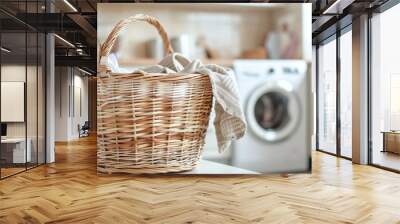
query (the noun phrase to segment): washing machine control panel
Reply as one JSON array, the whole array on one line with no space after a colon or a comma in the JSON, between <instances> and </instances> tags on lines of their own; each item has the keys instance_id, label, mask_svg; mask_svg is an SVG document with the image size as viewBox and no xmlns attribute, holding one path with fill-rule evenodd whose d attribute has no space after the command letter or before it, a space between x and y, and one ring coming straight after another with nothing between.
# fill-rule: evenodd
<instances>
[{"instance_id":1,"label":"washing machine control panel","mask_svg":"<svg viewBox=\"0 0 400 224\"><path fill-rule=\"evenodd\" d=\"M267 69L267 75L274 75L276 71L275 68L271 68Z\"/></svg>"},{"instance_id":2,"label":"washing machine control panel","mask_svg":"<svg viewBox=\"0 0 400 224\"><path fill-rule=\"evenodd\" d=\"M307 64L305 61L297 60L238 60L234 62L234 69L239 85L254 85L259 84L266 81L277 80L285 80L290 82L295 86L300 85L307 73ZM247 86L251 89L253 87Z\"/></svg>"},{"instance_id":3,"label":"washing machine control panel","mask_svg":"<svg viewBox=\"0 0 400 224\"><path fill-rule=\"evenodd\" d=\"M299 72L299 68L295 67L290 67L284 66L286 67L282 67L283 73L283 74L290 75L299 75L300 71Z\"/></svg>"},{"instance_id":4,"label":"washing machine control panel","mask_svg":"<svg viewBox=\"0 0 400 224\"><path fill-rule=\"evenodd\" d=\"M258 75L262 75L262 73L271 75L276 74L286 74L290 75L299 74L305 73L306 69L306 62L299 60L236 60L234 63L234 70L239 73L244 72L251 72L248 75L252 76L256 74Z\"/></svg>"}]
</instances>

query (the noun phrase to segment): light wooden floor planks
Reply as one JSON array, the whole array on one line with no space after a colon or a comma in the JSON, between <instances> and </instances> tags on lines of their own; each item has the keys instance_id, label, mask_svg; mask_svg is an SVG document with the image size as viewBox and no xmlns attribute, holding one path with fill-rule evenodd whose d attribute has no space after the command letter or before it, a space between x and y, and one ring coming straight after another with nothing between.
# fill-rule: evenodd
<instances>
[{"instance_id":1,"label":"light wooden floor planks","mask_svg":"<svg viewBox=\"0 0 400 224\"><path fill-rule=\"evenodd\" d=\"M352 165L350 161L339 159L316 151L313 155L313 174L288 175L290 177L274 176L244 176L238 177L226 176L154 177L116 176L96 175L96 143L94 137L66 144L57 144L56 163L40 167L7 179L0 181L0 223L160 223L295 223L400 223L400 175L368 166Z\"/></svg>"}]
</instances>

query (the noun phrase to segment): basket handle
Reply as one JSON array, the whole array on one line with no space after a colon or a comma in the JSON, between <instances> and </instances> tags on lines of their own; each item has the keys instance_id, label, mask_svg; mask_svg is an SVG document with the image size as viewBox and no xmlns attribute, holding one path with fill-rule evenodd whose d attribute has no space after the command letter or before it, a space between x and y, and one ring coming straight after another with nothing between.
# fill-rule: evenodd
<instances>
[{"instance_id":1,"label":"basket handle","mask_svg":"<svg viewBox=\"0 0 400 224\"><path fill-rule=\"evenodd\" d=\"M119 35L129 23L136 21L144 21L154 26L157 30L162 39L164 47L166 54L170 54L173 53L173 50L170 43L168 36L166 32L160 23L156 18L147 15L141 14L137 14L133 16L131 16L118 22L108 36L106 40L100 47L100 55L99 59L100 61L102 57L108 57L113 46L116 40Z\"/></svg>"}]
</instances>

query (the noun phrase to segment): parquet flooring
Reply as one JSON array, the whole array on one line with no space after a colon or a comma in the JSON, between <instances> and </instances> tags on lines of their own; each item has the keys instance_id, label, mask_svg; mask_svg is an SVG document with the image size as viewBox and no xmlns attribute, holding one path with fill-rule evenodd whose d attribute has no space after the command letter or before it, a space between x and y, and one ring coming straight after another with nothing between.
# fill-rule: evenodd
<instances>
[{"instance_id":1,"label":"parquet flooring","mask_svg":"<svg viewBox=\"0 0 400 224\"><path fill-rule=\"evenodd\" d=\"M5 168L4 167L2 168L1 169L1 174L3 178L3 176L5 177L21 172L25 170L25 167L21 168L7 168L9 167Z\"/></svg>"},{"instance_id":2,"label":"parquet flooring","mask_svg":"<svg viewBox=\"0 0 400 224\"><path fill-rule=\"evenodd\" d=\"M91 137L67 144L57 144L56 163L40 167L7 179L0 181L0 223L158 223L318 223L400 223L400 175L372 167L355 165L348 161L318 152L313 153L313 173L284 176L173 176L118 176L96 175L96 161L95 138Z\"/></svg>"}]
</instances>

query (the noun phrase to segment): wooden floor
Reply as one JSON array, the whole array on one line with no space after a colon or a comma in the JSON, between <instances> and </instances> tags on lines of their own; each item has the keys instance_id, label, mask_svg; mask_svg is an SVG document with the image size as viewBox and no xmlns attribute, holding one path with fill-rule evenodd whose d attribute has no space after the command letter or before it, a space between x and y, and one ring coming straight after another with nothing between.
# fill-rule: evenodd
<instances>
[{"instance_id":1,"label":"wooden floor","mask_svg":"<svg viewBox=\"0 0 400 224\"><path fill-rule=\"evenodd\" d=\"M313 174L288 175L290 177L276 176L209 176L171 177L161 176L155 177L113 176L96 175L96 159L95 138L86 138L85 140L64 144L57 144L56 164L40 167L0 181L0 223L164 223L332 223L400 223L400 175L372 167L353 165L348 161L321 153L313 153Z\"/></svg>"},{"instance_id":2,"label":"wooden floor","mask_svg":"<svg viewBox=\"0 0 400 224\"><path fill-rule=\"evenodd\" d=\"M26 170L25 167L21 168L17 167L19 168L3 168L5 167L1 168L1 175L2 179L4 177L10 176L17 173L22 172Z\"/></svg>"}]
</instances>

